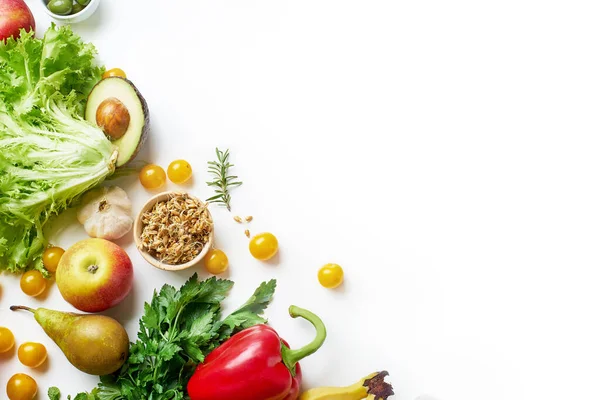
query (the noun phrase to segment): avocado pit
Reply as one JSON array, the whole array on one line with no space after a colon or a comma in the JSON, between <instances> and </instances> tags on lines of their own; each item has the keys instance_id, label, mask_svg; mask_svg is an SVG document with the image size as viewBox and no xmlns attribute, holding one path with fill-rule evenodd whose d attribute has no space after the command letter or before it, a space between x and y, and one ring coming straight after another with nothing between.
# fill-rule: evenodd
<instances>
[{"instance_id":1,"label":"avocado pit","mask_svg":"<svg viewBox=\"0 0 600 400\"><path fill-rule=\"evenodd\" d=\"M96 111L96 122L98 126L102 128L106 135L112 140L116 140L122 137L128 130L131 118L128 110L124 103L115 97L109 97L101 102Z\"/></svg>"}]
</instances>

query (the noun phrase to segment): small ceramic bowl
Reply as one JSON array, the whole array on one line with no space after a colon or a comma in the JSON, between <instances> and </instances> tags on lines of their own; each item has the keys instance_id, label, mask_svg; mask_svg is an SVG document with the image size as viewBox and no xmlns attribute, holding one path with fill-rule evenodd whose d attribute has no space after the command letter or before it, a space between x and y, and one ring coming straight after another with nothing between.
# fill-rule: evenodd
<instances>
[{"instance_id":1,"label":"small ceramic bowl","mask_svg":"<svg viewBox=\"0 0 600 400\"><path fill-rule=\"evenodd\" d=\"M47 4L48 0L41 0L44 9L49 16L55 20L62 23L69 24L73 24L82 22L88 19L97 9L101 0L91 0L90 2L83 10L76 14L70 15L60 15L53 13L48 9Z\"/></svg>"},{"instance_id":2,"label":"small ceramic bowl","mask_svg":"<svg viewBox=\"0 0 600 400\"><path fill-rule=\"evenodd\" d=\"M195 258L184 264L176 264L176 265L164 263L154 257L143 249L141 243L141 234L143 229L142 216L145 212L151 210L154 205L158 202L166 200L171 196L179 192L164 192L151 197L142 208L134 221L133 233L137 249L145 260L152 265L157 268L168 271L177 271L189 268L199 263L210 250L212 248L214 233L214 225L210 233L209 240L204 246L202 250ZM197 198L189 194L187 195L204 205L204 202ZM209 210L207 210L210 219L212 222L212 217Z\"/></svg>"}]
</instances>

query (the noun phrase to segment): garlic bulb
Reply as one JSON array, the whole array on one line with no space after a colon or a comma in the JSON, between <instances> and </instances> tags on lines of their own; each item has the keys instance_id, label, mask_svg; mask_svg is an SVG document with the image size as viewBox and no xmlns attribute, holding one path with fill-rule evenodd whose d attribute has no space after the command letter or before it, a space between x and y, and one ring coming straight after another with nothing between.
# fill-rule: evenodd
<instances>
[{"instance_id":1,"label":"garlic bulb","mask_svg":"<svg viewBox=\"0 0 600 400\"><path fill-rule=\"evenodd\" d=\"M83 226L88 235L92 237L112 240L121 238L131 230L133 223L133 219L131 215L132 205L130 200L124 190L116 186L110 187L101 187L88 192L83 196L82 203L77 212L77 219Z\"/></svg>"}]
</instances>

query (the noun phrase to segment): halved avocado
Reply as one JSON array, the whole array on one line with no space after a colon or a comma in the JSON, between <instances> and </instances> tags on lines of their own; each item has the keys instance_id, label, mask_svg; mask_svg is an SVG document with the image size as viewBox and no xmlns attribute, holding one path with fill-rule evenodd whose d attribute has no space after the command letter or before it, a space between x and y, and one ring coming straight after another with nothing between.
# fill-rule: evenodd
<instances>
[{"instance_id":1,"label":"halved avocado","mask_svg":"<svg viewBox=\"0 0 600 400\"><path fill-rule=\"evenodd\" d=\"M120 77L110 77L99 81L89 94L86 107L85 117L88 122L95 124L102 128L107 136L118 148L118 157L116 163L117 167L123 166L134 159L146 139L149 125L149 113L146 101L131 81Z\"/></svg>"}]
</instances>

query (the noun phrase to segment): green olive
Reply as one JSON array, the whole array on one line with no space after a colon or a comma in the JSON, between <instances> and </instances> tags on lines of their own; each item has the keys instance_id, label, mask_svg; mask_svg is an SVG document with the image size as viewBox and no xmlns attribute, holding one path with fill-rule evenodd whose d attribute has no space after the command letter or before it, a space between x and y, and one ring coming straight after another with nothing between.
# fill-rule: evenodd
<instances>
[{"instance_id":1,"label":"green olive","mask_svg":"<svg viewBox=\"0 0 600 400\"><path fill-rule=\"evenodd\" d=\"M91 0L76 0L77 3L83 6L87 6L89 4Z\"/></svg>"},{"instance_id":2,"label":"green olive","mask_svg":"<svg viewBox=\"0 0 600 400\"><path fill-rule=\"evenodd\" d=\"M85 6L78 3L74 3L71 14L73 15L78 13L82 11L85 7Z\"/></svg>"},{"instance_id":3,"label":"green olive","mask_svg":"<svg viewBox=\"0 0 600 400\"><path fill-rule=\"evenodd\" d=\"M68 15L71 13L73 6L72 0L51 0L48 4L48 9L53 13L59 15Z\"/></svg>"}]
</instances>

